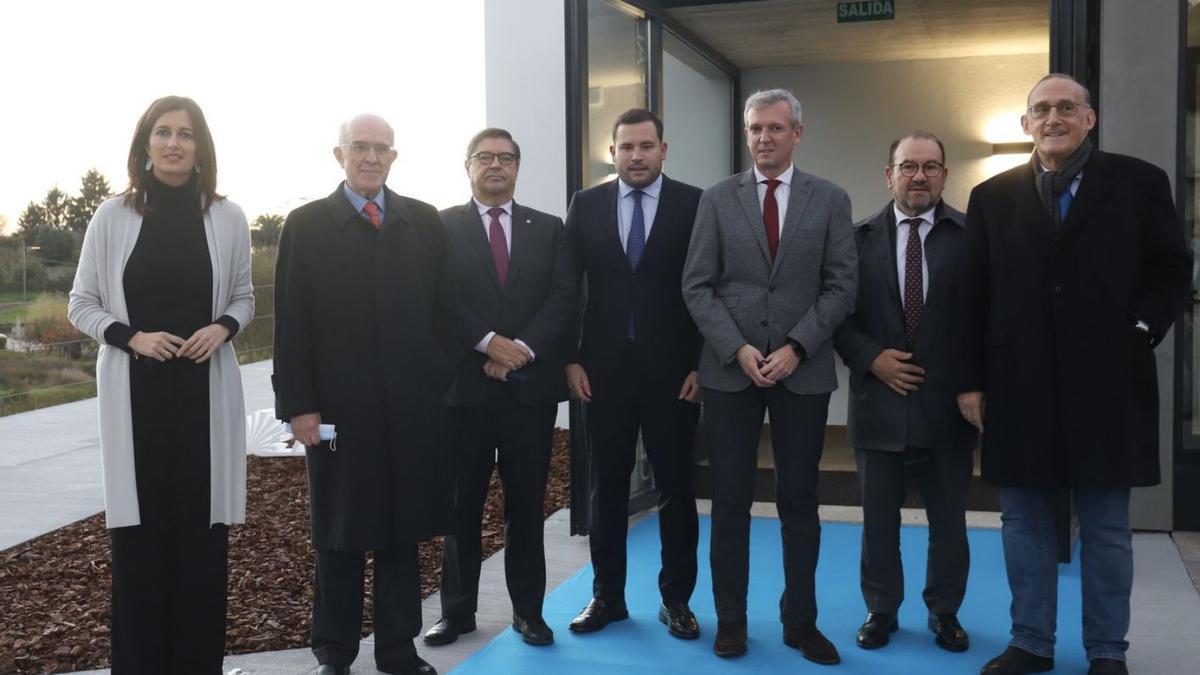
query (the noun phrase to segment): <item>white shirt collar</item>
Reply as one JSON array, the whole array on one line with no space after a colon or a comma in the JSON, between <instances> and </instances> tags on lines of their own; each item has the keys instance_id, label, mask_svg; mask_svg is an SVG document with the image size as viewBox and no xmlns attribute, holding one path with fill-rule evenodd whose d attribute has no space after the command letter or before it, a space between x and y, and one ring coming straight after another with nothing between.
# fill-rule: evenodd
<instances>
[{"instance_id":1,"label":"white shirt collar","mask_svg":"<svg viewBox=\"0 0 1200 675\"><path fill-rule=\"evenodd\" d=\"M640 188L645 195L657 200L663 183L663 175L661 172L656 179L649 185L643 188ZM637 189L626 184L622 179L618 178L619 194L619 198L623 199L630 194L633 190Z\"/></svg>"},{"instance_id":2,"label":"white shirt collar","mask_svg":"<svg viewBox=\"0 0 1200 675\"><path fill-rule=\"evenodd\" d=\"M920 214L916 218L923 221L923 224L934 224L935 206ZM893 201L893 209L895 217L895 221L898 226L905 220L913 218L901 212Z\"/></svg>"},{"instance_id":3,"label":"white shirt collar","mask_svg":"<svg viewBox=\"0 0 1200 675\"><path fill-rule=\"evenodd\" d=\"M472 199L476 205L481 217L488 216L488 211L494 207L481 203L473 197ZM510 200L499 206L507 215L511 216L512 212L513 201Z\"/></svg>"},{"instance_id":4,"label":"white shirt collar","mask_svg":"<svg viewBox=\"0 0 1200 675\"><path fill-rule=\"evenodd\" d=\"M783 173L775 178L790 188L790 185L795 169L794 165L790 165ZM762 183L769 179L755 166L753 170L755 175L756 183Z\"/></svg>"}]
</instances>

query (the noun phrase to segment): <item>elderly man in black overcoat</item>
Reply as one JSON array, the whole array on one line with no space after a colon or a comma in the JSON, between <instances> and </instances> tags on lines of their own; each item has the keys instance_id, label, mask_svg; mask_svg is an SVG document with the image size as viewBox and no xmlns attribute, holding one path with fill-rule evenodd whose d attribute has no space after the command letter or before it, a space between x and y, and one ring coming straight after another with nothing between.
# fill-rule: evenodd
<instances>
[{"instance_id":1,"label":"elderly man in black overcoat","mask_svg":"<svg viewBox=\"0 0 1200 675\"><path fill-rule=\"evenodd\" d=\"M982 430L982 478L1000 487L1004 552L1012 598L1010 646L982 669L987 675L1043 672L1053 668L1057 586L1055 505L1060 489L1070 489L1080 526L1084 644L1092 673L1124 673L1133 571L1129 514L1130 488L1159 483L1158 396L1154 351L1189 298L1190 261L1165 171L1144 161L1095 149L1087 138L1097 119L1087 90L1067 75L1051 74L1034 85L1021 123L1037 147L1029 162L975 187L968 203L966 274L968 346L971 352L958 402L964 416Z\"/></svg>"},{"instance_id":2,"label":"elderly man in black overcoat","mask_svg":"<svg viewBox=\"0 0 1200 675\"><path fill-rule=\"evenodd\" d=\"M335 155L347 178L328 196L294 210L285 220L276 267L274 381L277 417L290 422L297 441L306 445L312 534L316 555L312 648L323 674L347 673L358 652L362 620L364 552L374 551L374 648L377 668L385 673L433 673L434 669L418 657L412 641L422 627L417 542L443 532L447 524L435 521L451 512L452 484L443 434L444 398L454 376L455 359L468 351L458 292L447 267L445 231L433 206L396 194L383 185L396 154L392 128L380 117L363 114L342 125ZM319 425L332 425L337 436L329 441Z\"/></svg>"}]
</instances>

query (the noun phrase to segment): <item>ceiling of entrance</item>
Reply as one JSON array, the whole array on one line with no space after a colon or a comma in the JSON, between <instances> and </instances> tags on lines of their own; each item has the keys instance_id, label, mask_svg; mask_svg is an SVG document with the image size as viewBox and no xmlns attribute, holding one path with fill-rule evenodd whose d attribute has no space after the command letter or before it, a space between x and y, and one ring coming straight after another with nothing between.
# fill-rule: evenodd
<instances>
[{"instance_id":1,"label":"ceiling of entrance","mask_svg":"<svg viewBox=\"0 0 1200 675\"><path fill-rule=\"evenodd\" d=\"M667 10L672 17L739 67L746 68L828 62L868 62L1039 53L1049 51L1049 0L893 0L895 20L837 24L837 0L755 0L749 1L677 7Z\"/></svg>"}]
</instances>

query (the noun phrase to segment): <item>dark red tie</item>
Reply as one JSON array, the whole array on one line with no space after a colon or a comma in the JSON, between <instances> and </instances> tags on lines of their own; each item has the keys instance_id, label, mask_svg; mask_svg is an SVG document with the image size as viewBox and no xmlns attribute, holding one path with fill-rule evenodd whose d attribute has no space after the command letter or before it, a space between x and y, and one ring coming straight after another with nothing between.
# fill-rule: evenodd
<instances>
[{"instance_id":1,"label":"dark red tie","mask_svg":"<svg viewBox=\"0 0 1200 675\"><path fill-rule=\"evenodd\" d=\"M499 217L505 211L501 208L493 207L487 211L491 218L489 229L489 239L499 284L502 289L506 286L509 258L509 253L505 236Z\"/></svg>"},{"instance_id":2,"label":"dark red tie","mask_svg":"<svg viewBox=\"0 0 1200 675\"><path fill-rule=\"evenodd\" d=\"M906 247L905 264L904 309L905 334L907 343L910 348L914 345L924 305L923 288L922 244L919 232L919 226L923 221L919 219L909 219L901 222L908 225L909 231Z\"/></svg>"},{"instance_id":3,"label":"dark red tie","mask_svg":"<svg viewBox=\"0 0 1200 675\"><path fill-rule=\"evenodd\" d=\"M778 247L780 231L779 214L775 192L781 181L777 179L769 179L765 181L767 188L763 202L763 217L765 232L772 262L774 262Z\"/></svg>"},{"instance_id":4,"label":"dark red tie","mask_svg":"<svg viewBox=\"0 0 1200 675\"><path fill-rule=\"evenodd\" d=\"M363 209L366 213L371 224L378 230L381 226L381 220L378 205L373 201L368 201Z\"/></svg>"}]
</instances>

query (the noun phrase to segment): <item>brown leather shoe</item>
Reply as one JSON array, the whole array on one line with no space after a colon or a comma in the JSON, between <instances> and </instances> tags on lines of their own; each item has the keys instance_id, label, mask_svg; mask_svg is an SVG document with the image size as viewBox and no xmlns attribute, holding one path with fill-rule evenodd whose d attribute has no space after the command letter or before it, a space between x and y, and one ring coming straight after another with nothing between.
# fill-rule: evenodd
<instances>
[{"instance_id":1,"label":"brown leather shoe","mask_svg":"<svg viewBox=\"0 0 1200 675\"><path fill-rule=\"evenodd\" d=\"M616 621L627 619L629 615L625 605L618 606L609 604L598 598L593 598L579 615L569 623L569 628L572 632L583 633L595 632Z\"/></svg>"},{"instance_id":2,"label":"brown leather shoe","mask_svg":"<svg viewBox=\"0 0 1200 675\"><path fill-rule=\"evenodd\" d=\"M981 671L981 675L1024 675L1049 671L1054 668L1054 661L1052 657L1043 657L1010 645L1004 652L987 663Z\"/></svg>"},{"instance_id":3,"label":"brown leather shoe","mask_svg":"<svg viewBox=\"0 0 1200 675\"><path fill-rule=\"evenodd\" d=\"M725 658L740 656L747 652L747 625L745 621L739 622L718 622L717 633L714 643L713 649L717 656Z\"/></svg>"},{"instance_id":4,"label":"brown leather shoe","mask_svg":"<svg viewBox=\"0 0 1200 675\"><path fill-rule=\"evenodd\" d=\"M817 628L814 623L801 626L784 626L783 635L783 641L785 645L798 649L806 659L822 665L832 665L840 663L840 656L836 648Z\"/></svg>"},{"instance_id":5,"label":"brown leather shoe","mask_svg":"<svg viewBox=\"0 0 1200 675\"><path fill-rule=\"evenodd\" d=\"M700 634L699 626L694 614L685 602L668 606L661 603L658 613L658 620L666 625L671 635L682 639L697 639Z\"/></svg>"}]
</instances>

